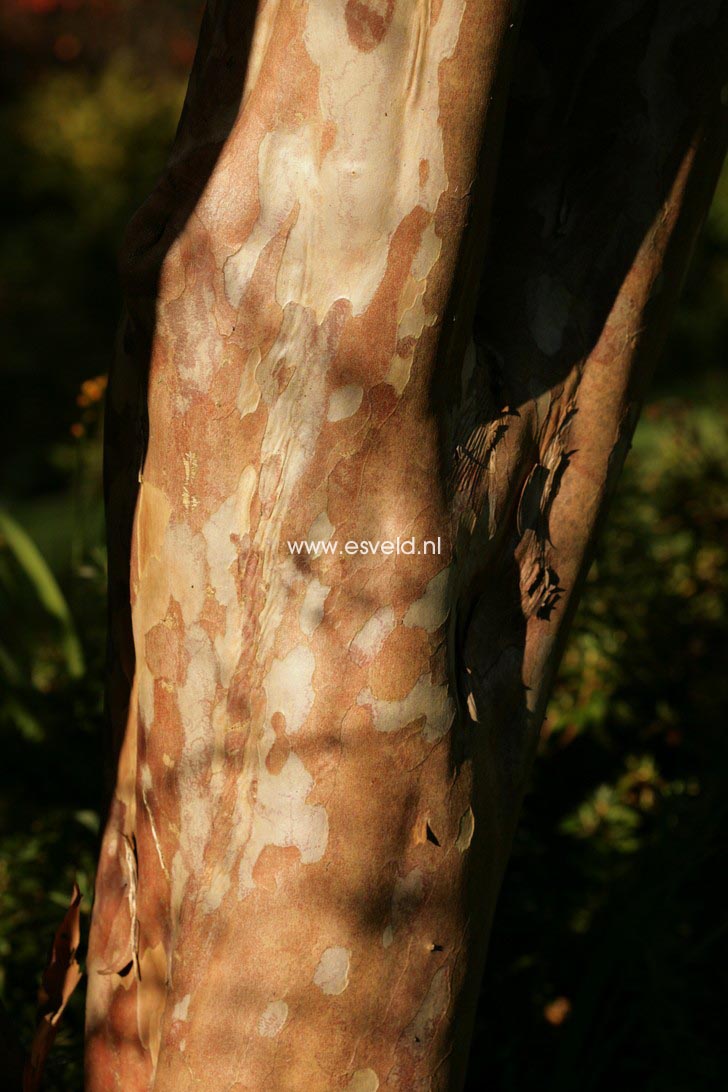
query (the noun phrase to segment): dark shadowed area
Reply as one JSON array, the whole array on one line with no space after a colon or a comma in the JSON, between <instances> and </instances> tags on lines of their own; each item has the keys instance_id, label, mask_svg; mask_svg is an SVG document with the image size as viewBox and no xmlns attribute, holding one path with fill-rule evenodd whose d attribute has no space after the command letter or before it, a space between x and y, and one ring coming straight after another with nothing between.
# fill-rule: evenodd
<instances>
[{"instance_id":1,"label":"dark shadowed area","mask_svg":"<svg viewBox=\"0 0 728 1092\"><path fill-rule=\"evenodd\" d=\"M728 913L719 892L727 864L728 755L723 712L728 704L728 383L723 362L728 344L728 177L725 173L701 240L562 665L495 922L467 1087L510 1092L601 1092L617 1087L655 1092L711 1092L725 1087L724 1011L728 982ZM104 781L102 691L105 644L105 563L100 466L102 404L120 304L115 260L125 223L151 189L173 134L194 49L201 5L183 0L7 0L0 12L0 315L3 330L0 399L5 410L0 449L0 1000L26 1046L32 1034L36 993L51 941L77 880L84 896L82 924L87 926ZM81 1089L82 986L72 999L48 1067L49 1092Z\"/></svg>"}]
</instances>

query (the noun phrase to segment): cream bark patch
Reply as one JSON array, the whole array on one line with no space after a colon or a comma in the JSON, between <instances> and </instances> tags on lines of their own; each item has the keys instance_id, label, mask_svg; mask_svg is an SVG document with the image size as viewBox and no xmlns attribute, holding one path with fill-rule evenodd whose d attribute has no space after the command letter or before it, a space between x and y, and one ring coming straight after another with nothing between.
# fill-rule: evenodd
<instances>
[{"instance_id":1,"label":"cream bark patch","mask_svg":"<svg viewBox=\"0 0 728 1092\"><path fill-rule=\"evenodd\" d=\"M448 1005L450 992L447 968L443 966L436 971L425 999L409 1029L413 1052L419 1053L427 1049L428 1044L432 1038L438 1022L442 1017Z\"/></svg>"},{"instance_id":2,"label":"cream bark patch","mask_svg":"<svg viewBox=\"0 0 728 1092\"><path fill-rule=\"evenodd\" d=\"M313 673L316 665L315 657L310 649L302 645L295 648L282 660L274 660L265 682L268 713L270 717L277 712L285 716L286 730L290 735L299 731L311 711L315 696L312 684Z\"/></svg>"},{"instance_id":3,"label":"cream bark patch","mask_svg":"<svg viewBox=\"0 0 728 1092\"><path fill-rule=\"evenodd\" d=\"M319 101L322 121L302 120L298 128L265 133L258 149L259 215L247 244L225 262L226 293L237 308L265 246L274 238L295 208L298 213L289 233L276 283L277 300L282 308L292 301L311 309L319 322L337 299L350 300L354 316L364 313L384 277L391 238L402 221L417 206L434 215L439 198L447 187L442 134L439 124L438 82L431 75L455 49L465 4L463 0L429 26L429 5L396 4L389 29L372 51L363 51L352 38L339 5L309 5L304 40L310 57L319 72ZM433 239L417 272L423 280L438 257L440 241ZM324 159L319 154L321 123L336 135ZM424 147L429 155L427 177L408 166L419 163ZM376 158L371 155L372 145L380 149ZM317 261L310 260L315 245Z\"/></svg>"},{"instance_id":4,"label":"cream bark patch","mask_svg":"<svg viewBox=\"0 0 728 1092\"><path fill-rule=\"evenodd\" d=\"M335 529L328 516L328 512L324 510L315 519L308 531L307 538L308 542L329 541Z\"/></svg>"},{"instance_id":5,"label":"cream bark patch","mask_svg":"<svg viewBox=\"0 0 728 1092\"><path fill-rule=\"evenodd\" d=\"M447 591L450 569L445 568L430 580L422 597L414 602L408 609L403 619L405 626L411 627L420 626L428 632L433 632L443 624L448 615Z\"/></svg>"},{"instance_id":6,"label":"cream bark patch","mask_svg":"<svg viewBox=\"0 0 728 1092\"><path fill-rule=\"evenodd\" d=\"M324 585L315 577L309 584L299 614L299 625L304 634L311 637L324 618L324 604L330 590L329 586Z\"/></svg>"},{"instance_id":7,"label":"cream bark patch","mask_svg":"<svg viewBox=\"0 0 728 1092\"><path fill-rule=\"evenodd\" d=\"M345 1092L377 1092L380 1086L378 1077L374 1070L368 1068L357 1070L353 1075L350 1082L346 1086Z\"/></svg>"},{"instance_id":8,"label":"cream bark patch","mask_svg":"<svg viewBox=\"0 0 728 1092\"><path fill-rule=\"evenodd\" d=\"M166 999L167 977L167 956L162 942L145 950L140 957L140 976L137 997L137 1018L140 1040L150 1052L155 1060L158 1056L161 1043L161 1024Z\"/></svg>"},{"instance_id":9,"label":"cream bark patch","mask_svg":"<svg viewBox=\"0 0 728 1092\"><path fill-rule=\"evenodd\" d=\"M271 1038L276 1037L284 1025L288 1017L288 1006L286 1002L282 1000L278 1000L270 1003L261 1015L257 1026L258 1034L264 1037Z\"/></svg>"},{"instance_id":10,"label":"cream bark patch","mask_svg":"<svg viewBox=\"0 0 728 1092\"><path fill-rule=\"evenodd\" d=\"M459 852L463 853L469 848L475 829L475 825L474 814L470 806L460 819L458 834L456 840L455 845Z\"/></svg>"},{"instance_id":11,"label":"cream bark patch","mask_svg":"<svg viewBox=\"0 0 728 1092\"><path fill-rule=\"evenodd\" d=\"M319 861L325 852L328 838L328 818L324 805L308 805L306 800L314 784L313 779L298 756L292 751L278 774L271 774L262 762L258 770L257 791L250 828L240 864L238 895L242 897L255 887L253 869L265 846L294 847L299 850L301 862L305 864ZM275 739L272 730L267 730L264 754L269 752Z\"/></svg>"},{"instance_id":12,"label":"cream bark patch","mask_svg":"<svg viewBox=\"0 0 728 1092\"><path fill-rule=\"evenodd\" d=\"M172 1021L187 1021L189 1006L191 997L188 993L184 998L175 1005L172 1014Z\"/></svg>"},{"instance_id":13,"label":"cream bark patch","mask_svg":"<svg viewBox=\"0 0 728 1092\"><path fill-rule=\"evenodd\" d=\"M242 651L242 634L244 626L245 605L239 601L235 572L238 562L238 541L250 530L250 506L258 479L254 466L248 466L241 473L235 493L220 505L203 526L202 532L207 546L206 555L209 571L209 585L218 604L225 608L225 631L214 638L220 681L223 686L229 686Z\"/></svg>"},{"instance_id":14,"label":"cream bark patch","mask_svg":"<svg viewBox=\"0 0 728 1092\"><path fill-rule=\"evenodd\" d=\"M357 697L357 704L371 708L374 727L379 732L388 733L398 730L420 718L424 718L423 736L429 742L433 742L441 738L449 729L455 714L455 707L447 684L433 684L429 673L425 673L419 678L407 697L399 701L389 701L376 699L369 688L362 690Z\"/></svg>"},{"instance_id":15,"label":"cream bark patch","mask_svg":"<svg viewBox=\"0 0 728 1092\"><path fill-rule=\"evenodd\" d=\"M363 398L363 387L356 385L348 385L335 390L330 397L327 415L327 420L333 423L353 416L358 410Z\"/></svg>"},{"instance_id":16,"label":"cream bark patch","mask_svg":"<svg viewBox=\"0 0 728 1092\"><path fill-rule=\"evenodd\" d=\"M250 353L242 373L236 403L239 414L243 417L255 412L260 402L261 390L255 376L256 370L261 361L261 354L259 346L255 346Z\"/></svg>"},{"instance_id":17,"label":"cream bark patch","mask_svg":"<svg viewBox=\"0 0 728 1092\"><path fill-rule=\"evenodd\" d=\"M387 637L396 626L394 612L390 605L379 609L362 627L353 639L350 648L351 654L356 663L362 666L371 662L379 653Z\"/></svg>"},{"instance_id":18,"label":"cream bark patch","mask_svg":"<svg viewBox=\"0 0 728 1092\"><path fill-rule=\"evenodd\" d=\"M348 986L351 951L342 947L330 947L323 952L315 971L313 980L323 993L329 995L340 995Z\"/></svg>"},{"instance_id":19,"label":"cream bark patch","mask_svg":"<svg viewBox=\"0 0 728 1092\"><path fill-rule=\"evenodd\" d=\"M404 356L397 355L392 358L386 378L386 382L393 387L397 395L401 395L409 382L412 367L413 355L414 349Z\"/></svg>"}]
</instances>

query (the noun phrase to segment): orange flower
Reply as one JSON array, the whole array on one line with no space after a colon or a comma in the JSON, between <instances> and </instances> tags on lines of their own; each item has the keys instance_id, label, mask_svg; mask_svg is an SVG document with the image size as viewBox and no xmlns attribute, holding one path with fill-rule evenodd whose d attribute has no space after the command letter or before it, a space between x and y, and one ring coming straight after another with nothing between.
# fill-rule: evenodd
<instances>
[{"instance_id":1,"label":"orange flower","mask_svg":"<svg viewBox=\"0 0 728 1092\"><path fill-rule=\"evenodd\" d=\"M556 998L546 1005L543 1011L544 1017L548 1023L553 1026L557 1026L561 1025L571 1012L572 1005L568 998L561 996Z\"/></svg>"},{"instance_id":2,"label":"orange flower","mask_svg":"<svg viewBox=\"0 0 728 1092\"><path fill-rule=\"evenodd\" d=\"M107 384L107 375L99 375L82 383L81 390L91 401L99 401L104 394Z\"/></svg>"}]
</instances>

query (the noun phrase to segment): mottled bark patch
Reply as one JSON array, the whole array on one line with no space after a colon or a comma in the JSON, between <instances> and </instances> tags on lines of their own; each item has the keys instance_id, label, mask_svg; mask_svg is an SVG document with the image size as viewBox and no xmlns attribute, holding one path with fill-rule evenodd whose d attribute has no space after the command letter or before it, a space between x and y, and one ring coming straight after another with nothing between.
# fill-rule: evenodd
<instances>
[{"instance_id":1,"label":"mottled bark patch","mask_svg":"<svg viewBox=\"0 0 728 1092\"><path fill-rule=\"evenodd\" d=\"M365 53L374 49L382 40L390 24L394 8L394 0L347 0L345 11L345 17L349 38L356 47Z\"/></svg>"}]
</instances>

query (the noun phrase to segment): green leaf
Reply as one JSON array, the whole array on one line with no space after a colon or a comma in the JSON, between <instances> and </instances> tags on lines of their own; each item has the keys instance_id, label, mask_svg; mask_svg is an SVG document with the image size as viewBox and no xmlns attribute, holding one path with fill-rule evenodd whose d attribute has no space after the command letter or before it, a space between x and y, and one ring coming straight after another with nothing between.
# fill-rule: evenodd
<instances>
[{"instance_id":1,"label":"green leaf","mask_svg":"<svg viewBox=\"0 0 728 1092\"><path fill-rule=\"evenodd\" d=\"M60 644L71 678L80 678L84 673L85 667L82 649L67 602L51 570L35 544L19 524L14 521L6 512L0 509L0 536L33 587L42 606L59 624L61 632Z\"/></svg>"}]
</instances>

